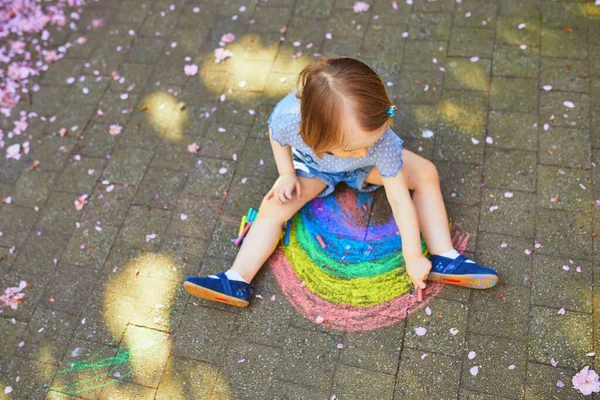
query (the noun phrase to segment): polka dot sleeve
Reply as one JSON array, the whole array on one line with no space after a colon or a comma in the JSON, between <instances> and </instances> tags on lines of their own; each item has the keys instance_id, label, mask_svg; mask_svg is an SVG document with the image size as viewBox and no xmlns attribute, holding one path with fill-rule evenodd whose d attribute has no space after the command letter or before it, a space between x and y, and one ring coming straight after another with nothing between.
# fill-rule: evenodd
<instances>
[{"instance_id":1,"label":"polka dot sleeve","mask_svg":"<svg viewBox=\"0 0 600 400\"><path fill-rule=\"evenodd\" d=\"M403 145L402 147L403 140L392 131L390 134L387 134L384 142L381 147L376 159L375 165L378 169L382 177L392 177L396 176L403 166L402 153Z\"/></svg>"},{"instance_id":2,"label":"polka dot sleeve","mask_svg":"<svg viewBox=\"0 0 600 400\"><path fill-rule=\"evenodd\" d=\"M271 130L272 134L272 138L282 146L288 145L290 144L289 135L289 131L290 131L288 122L285 117L281 112L281 108L278 104L273 111L269 118L268 125Z\"/></svg>"}]
</instances>

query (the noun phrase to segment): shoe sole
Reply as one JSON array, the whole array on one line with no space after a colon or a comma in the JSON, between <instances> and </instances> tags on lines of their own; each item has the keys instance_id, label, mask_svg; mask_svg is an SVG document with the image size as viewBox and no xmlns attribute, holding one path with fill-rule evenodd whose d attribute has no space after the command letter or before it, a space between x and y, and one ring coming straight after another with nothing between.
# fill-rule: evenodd
<instances>
[{"instance_id":1,"label":"shoe sole","mask_svg":"<svg viewBox=\"0 0 600 400\"><path fill-rule=\"evenodd\" d=\"M498 276L491 274L476 275L470 274L458 275L434 273L430 273L428 277L429 280L442 283L477 289L486 289L495 286L498 280Z\"/></svg>"},{"instance_id":2,"label":"shoe sole","mask_svg":"<svg viewBox=\"0 0 600 400\"><path fill-rule=\"evenodd\" d=\"M194 296L208 300L223 303L237 307L243 308L248 306L250 302L231 296L225 295L219 292L196 285L190 282L184 282L184 289L189 293Z\"/></svg>"}]
</instances>

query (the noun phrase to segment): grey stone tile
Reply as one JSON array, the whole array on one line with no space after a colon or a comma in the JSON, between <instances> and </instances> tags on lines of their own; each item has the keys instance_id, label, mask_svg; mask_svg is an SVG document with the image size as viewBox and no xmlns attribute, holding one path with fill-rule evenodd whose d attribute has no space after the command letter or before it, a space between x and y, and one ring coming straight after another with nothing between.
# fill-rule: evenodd
<instances>
[{"instance_id":1,"label":"grey stone tile","mask_svg":"<svg viewBox=\"0 0 600 400\"><path fill-rule=\"evenodd\" d=\"M460 375L461 363L460 359L420 350L408 348L404 348L400 362L399 373L396 382L395 396L400 398L421 399L430 399L432 396L444 398L456 398L458 390Z\"/></svg>"},{"instance_id":2,"label":"grey stone tile","mask_svg":"<svg viewBox=\"0 0 600 400\"><path fill-rule=\"evenodd\" d=\"M527 358L525 352L528 344L520 338L520 340L504 339L472 334L469 338L465 353L473 351L477 354L473 359L466 358L463 362L461 386L471 390L484 390L489 391L492 387L494 394L510 398L519 398L523 397ZM473 374L473 368L477 367L477 373Z\"/></svg>"},{"instance_id":3,"label":"grey stone tile","mask_svg":"<svg viewBox=\"0 0 600 400\"><path fill-rule=\"evenodd\" d=\"M552 357L562 365L569 365L574 362L584 365L587 359L586 354L590 352L593 346L592 333L592 324L591 315L569 311L562 315L558 314L558 310L533 306L531 310L532 318L529 333L529 360L549 364Z\"/></svg>"},{"instance_id":4,"label":"grey stone tile","mask_svg":"<svg viewBox=\"0 0 600 400\"><path fill-rule=\"evenodd\" d=\"M486 186L527 191L531 191L535 190L536 180L536 167L537 161L535 152L520 150L491 149L486 152L484 179Z\"/></svg>"},{"instance_id":5,"label":"grey stone tile","mask_svg":"<svg viewBox=\"0 0 600 400\"><path fill-rule=\"evenodd\" d=\"M513 196L509 198L505 197L506 189L493 189L487 188L483 191L482 198L480 216L480 229L485 231L532 238L535 233L535 196L533 193L521 192L510 192Z\"/></svg>"},{"instance_id":6,"label":"grey stone tile","mask_svg":"<svg viewBox=\"0 0 600 400\"><path fill-rule=\"evenodd\" d=\"M534 245L532 239L511 236L484 232L478 234L478 244L477 242L478 256L476 259L480 264L490 267L496 270L499 276L499 282L510 285L530 286L532 278L532 263L533 255L524 253L526 249L534 250Z\"/></svg>"},{"instance_id":7,"label":"grey stone tile","mask_svg":"<svg viewBox=\"0 0 600 400\"><path fill-rule=\"evenodd\" d=\"M339 358L339 354L340 350L335 347L335 344L340 342L341 338L323 333L308 331L293 327L289 327L286 342L282 351L279 364L277 370L278 379L284 379L297 384L308 385L323 389L330 387L334 373L333 367Z\"/></svg>"},{"instance_id":8,"label":"grey stone tile","mask_svg":"<svg viewBox=\"0 0 600 400\"><path fill-rule=\"evenodd\" d=\"M337 369L332 390L340 398L367 399L371 398L384 399L392 399L394 392L394 375L386 374L379 372L366 370L350 366L340 365Z\"/></svg>"}]
</instances>

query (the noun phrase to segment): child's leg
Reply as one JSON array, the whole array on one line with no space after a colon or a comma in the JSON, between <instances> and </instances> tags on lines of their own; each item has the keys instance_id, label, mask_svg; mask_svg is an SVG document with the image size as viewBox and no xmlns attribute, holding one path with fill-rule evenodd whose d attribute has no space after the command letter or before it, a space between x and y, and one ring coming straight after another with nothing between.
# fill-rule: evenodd
<instances>
[{"instance_id":1,"label":"child's leg","mask_svg":"<svg viewBox=\"0 0 600 400\"><path fill-rule=\"evenodd\" d=\"M440 186L439 179L435 165L428 160L410 151L404 149L402 153L403 161L403 169L409 189L414 190L413 200L418 218L420 229L431 254L442 254L453 249L447 214ZM378 169L374 168L364 182L379 185L383 185Z\"/></svg>"},{"instance_id":2,"label":"child's leg","mask_svg":"<svg viewBox=\"0 0 600 400\"><path fill-rule=\"evenodd\" d=\"M430 253L430 259L432 266L428 279L440 282L480 289L492 287L497 283L498 277L496 271L490 268L480 265L460 254L453 246L448 223L448 219L439 181L437 170L434 164L422 157L407 150L403 150L404 171L409 189L414 190L413 200L418 218L420 228ZM381 176L375 167L365 182L382 185Z\"/></svg>"},{"instance_id":3,"label":"child's leg","mask_svg":"<svg viewBox=\"0 0 600 400\"><path fill-rule=\"evenodd\" d=\"M273 252L280 237L283 223L289 219L308 202L314 198L325 188L326 184L319 179L299 177L302 195L301 199L294 198L280 205L274 198L267 200L263 199L257 217L253 223L238 253L231 269L243 277L246 281L250 282Z\"/></svg>"}]
</instances>

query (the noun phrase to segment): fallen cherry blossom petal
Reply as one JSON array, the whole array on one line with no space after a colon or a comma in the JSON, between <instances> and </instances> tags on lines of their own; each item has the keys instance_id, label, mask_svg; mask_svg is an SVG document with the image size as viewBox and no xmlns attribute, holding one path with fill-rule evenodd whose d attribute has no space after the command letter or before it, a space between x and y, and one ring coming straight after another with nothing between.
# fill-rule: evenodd
<instances>
[{"instance_id":1,"label":"fallen cherry blossom petal","mask_svg":"<svg viewBox=\"0 0 600 400\"><path fill-rule=\"evenodd\" d=\"M422 336L426 334L427 333L427 329L423 327L418 327L416 328L415 329L415 334L418 336Z\"/></svg>"},{"instance_id":2,"label":"fallen cherry blossom petal","mask_svg":"<svg viewBox=\"0 0 600 400\"><path fill-rule=\"evenodd\" d=\"M188 76L193 76L197 74L198 72L198 66L195 64L191 64L189 65L185 65L184 68L184 73Z\"/></svg>"},{"instance_id":3,"label":"fallen cherry blossom petal","mask_svg":"<svg viewBox=\"0 0 600 400\"><path fill-rule=\"evenodd\" d=\"M479 367L477 366L473 366L470 370L470 372L472 376L476 376L477 375L479 371Z\"/></svg>"},{"instance_id":4,"label":"fallen cherry blossom petal","mask_svg":"<svg viewBox=\"0 0 600 400\"><path fill-rule=\"evenodd\" d=\"M117 124L112 124L114 125L110 125L109 133L112 137L113 136L120 134L122 129L122 126Z\"/></svg>"},{"instance_id":5,"label":"fallen cherry blossom petal","mask_svg":"<svg viewBox=\"0 0 600 400\"><path fill-rule=\"evenodd\" d=\"M353 9L355 13L365 12L368 11L370 7L368 3L360 1L358 1L354 4Z\"/></svg>"},{"instance_id":6,"label":"fallen cherry blossom petal","mask_svg":"<svg viewBox=\"0 0 600 400\"><path fill-rule=\"evenodd\" d=\"M565 315L565 311L566 312L564 308L562 308L558 310L557 314L561 315Z\"/></svg>"},{"instance_id":7,"label":"fallen cherry blossom petal","mask_svg":"<svg viewBox=\"0 0 600 400\"><path fill-rule=\"evenodd\" d=\"M150 242L149 241L156 238L157 237L156 233L151 233L153 234L147 234L146 237L146 242Z\"/></svg>"},{"instance_id":8,"label":"fallen cherry blossom petal","mask_svg":"<svg viewBox=\"0 0 600 400\"><path fill-rule=\"evenodd\" d=\"M457 335L459 332L459 330L455 328L450 328L449 331L453 336Z\"/></svg>"},{"instance_id":9,"label":"fallen cherry blossom petal","mask_svg":"<svg viewBox=\"0 0 600 400\"><path fill-rule=\"evenodd\" d=\"M474 351L470 351L468 354L468 359L470 360L476 357L476 352Z\"/></svg>"},{"instance_id":10,"label":"fallen cherry blossom petal","mask_svg":"<svg viewBox=\"0 0 600 400\"><path fill-rule=\"evenodd\" d=\"M318 324L320 324L324 322L324 317L320 316L318 316L315 318L315 322Z\"/></svg>"},{"instance_id":11,"label":"fallen cherry blossom petal","mask_svg":"<svg viewBox=\"0 0 600 400\"><path fill-rule=\"evenodd\" d=\"M569 108L574 108L575 106L573 102L569 101L565 101L564 100L563 105Z\"/></svg>"},{"instance_id":12,"label":"fallen cherry blossom petal","mask_svg":"<svg viewBox=\"0 0 600 400\"><path fill-rule=\"evenodd\" d=\"M504 195L505 198L511 198L513 197L513 193L511 192L505 192Z\"/></svg>"}]
</instances>

